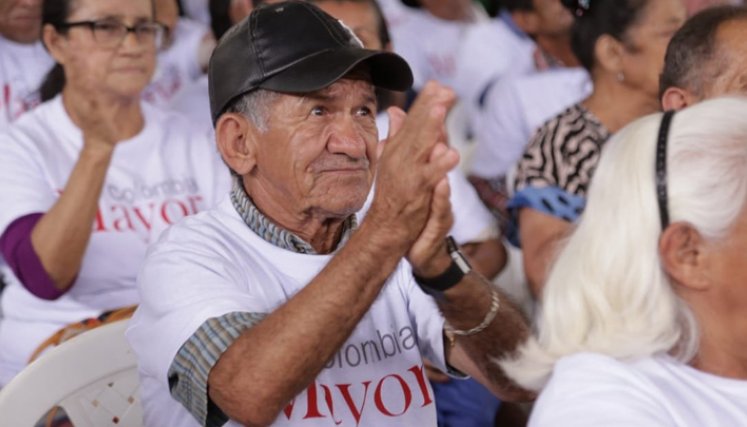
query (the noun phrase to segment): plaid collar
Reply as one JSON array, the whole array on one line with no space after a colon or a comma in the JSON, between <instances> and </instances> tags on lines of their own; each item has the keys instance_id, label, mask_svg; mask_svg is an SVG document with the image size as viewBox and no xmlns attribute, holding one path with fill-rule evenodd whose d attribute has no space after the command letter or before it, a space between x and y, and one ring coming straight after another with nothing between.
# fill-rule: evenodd
<instances>
[{"instance_id":1,"label":"plaid collar","mask_svg":"<svg viewBox=\"0 0 747 427\"><path fill-rule=\"evenodd\" d=\"M305 254L318 254L311 245L298 236L274 223L268 218L260 212L246 192L242 183L240 176L233 175L233 185L231 193L231 201L234 207L247 226L256 234L268 242L280 248L288 250L293 252ZM356 216L352 214L344 221L342 236L338 244L336 250L343 246L357 226Z\"/></svg>"}]
</instances>

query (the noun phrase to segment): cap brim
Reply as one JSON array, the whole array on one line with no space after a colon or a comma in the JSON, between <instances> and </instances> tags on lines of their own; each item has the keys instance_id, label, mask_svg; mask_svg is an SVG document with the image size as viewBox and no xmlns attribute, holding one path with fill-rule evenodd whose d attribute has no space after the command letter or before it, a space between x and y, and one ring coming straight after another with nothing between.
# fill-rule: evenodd
<instances>
[{"instance_id":1,"label":"cap brim","mask_svg":"<svg viewBox=\"0 0 747 427\"><path fill-rule=\"evenodd\" d=\"M360 64L369 64L373 86L398 91L404 91L410 88L413 82L412 72L406 61L401 57L393 53L363 49L351 46L337 49L324 51L300 61L260 83L258 87L278 92L297 93L306 93L322 89L332 84L343 77Z\"/></svg>"}]
</instances>

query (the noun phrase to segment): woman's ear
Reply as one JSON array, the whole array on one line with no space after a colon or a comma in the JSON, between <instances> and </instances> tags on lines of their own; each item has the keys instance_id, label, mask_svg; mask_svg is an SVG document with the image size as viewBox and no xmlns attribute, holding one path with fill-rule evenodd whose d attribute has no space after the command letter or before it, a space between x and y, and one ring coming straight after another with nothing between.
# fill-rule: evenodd
<instances>
[{"instance_id":1,"label":"woman's ear","mask_svg":"<svg viewBox=\"0 0 747 427\"><path fill-rule=\"evenodd\" d=\"M218 149L224 161L233 171L242 176L249 174L256 165L256 157L258 137L258 130L250 123L249 119L238 113L225 113L218 119L215 130Z\"/></svg>"},{"instance_id":2,"label":"woman's ear","mask_svg":"<svg viewBox=\"0 0 747 427\"><path fill-rule=\"evenodd\" d=\"M598 38L595 44L595 56L596 60L605 71L613 75L617 75L623 71L623 61L624 47L621 42L608 34L604 34Z\"/></svg>"},{"instance_id":3,"label":"woman's ear","mask_svg":"<svg viewBox=\"0 0 747 427\"><path fill-rule=\"evenodd\" d=\"M67 41L63 34L61 34L50 24L44 24L42 31L42 40L47 50L57 63L64 64L65 58L64 51L64 47Z\"/></svg>"},{"instance_id":4,"label":"woman's ear","mask_svg":"<svg viewBox=\"0 0 747 427\"><path fill-rule=\"evenodd\" d=\"M708 265L705 247L706 241L695 228L689 224L680 222L671 224L662 234L659 243L659 253L664 269L677 285L692 291L699 291L706 290L710 284L707 279L708 275L706 269Z\"/></svg>"}]
</instances>

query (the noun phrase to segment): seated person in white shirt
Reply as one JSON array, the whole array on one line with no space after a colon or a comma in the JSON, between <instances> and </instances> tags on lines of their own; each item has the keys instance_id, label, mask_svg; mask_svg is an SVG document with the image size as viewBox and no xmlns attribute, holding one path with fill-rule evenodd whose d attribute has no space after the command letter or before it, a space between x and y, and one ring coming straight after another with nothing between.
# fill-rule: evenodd
<instances>
[{"instance_id":1,"label":"seated person in white shirt","mask_svg":"<svg viewBox=\"0 0 747 427\"><path fill-rule=\"evenodd\" d=\"M209 26L211 18L209 12L209 0L180 0L180 4L185 16L204 25Z\"/></svg>"},{"instance_id":2,"label":"seated person in white shirt","mask_svg":"<svg viewBox=\"0 0 747 427\"><path fill-rule=\"evenodd\" d=\"M583 83L589 79L571 48L571 34L572 14L557 0L511 0L502 2L502 13L490 22L477 25L469 29L463 40L457 64L457 91L469 110L470 125L474 143L474 149L468 175L483 201L501 223L503 230L507 225L506 202L510 195L505 177L521 155L535 129L568 106L578 101L589 92Z\"/></svg>"},{"instance_id":3,"label":"seated person in white shirt","mask_svg":"<svg viewBox=\"0 0 747 427\"><path fill-rule=\"evenodd\" d=\"M140 95L150 80L164 28L154 20L151 0L45 0L43 6L43 40L57 64L46 86L53 98L24 115L0 136L0 250L14 277L2 294L3 317L0 321L0 387L25 366L33 352L40 344L64 326L139 302L134 280L150 243L169 225L210 206L229 192L230 180L213 144L202 134L193 131L188 122L176 114L161 111L141 101Z\"/></svg>"},{"instance_id":4,"label":"seated person in white shirt","mask_svg":"<svg viewBox=\"0 0 747 427\"><path fill-rule=\"evenodd\" d=\"M475 114L483 108L486 96L491 87L505 78L560 67L573 67L579 64L572 51L570 44L571 27L573 20L571 15L558 0L505 0L500 3L501 13L491 20L478 23L466 29L460 44L456 61L455 89L460 98L467 106L471 114ZM476 129L479 125L479 118L474 117L470 124Z\"/></svg>"},{"instance_id":5,"label":"seated person in white shirt","mask_svg":"<svg viewBox=\"0 0 747 427\"><path fill-rule=\"evenodd\" d=\"M406 6L397 23L390 28L395 52L403 56L411 66L414 76L413 90L418 91L430 80L435 80L452 88L456 88L456 68L460 42L467 29L476 23L488 19L487 15L480 5L468 0L399 0Z\"/></svg>"},{"instance_id":6,"label":"seated person in white shirt","mask_svg":"<svg viewBox=\"0 0 747 427\"><path fill-rule=\"evenodd\" d=\"M139 360L146 425L180 426L207 425L330 425L395 426L436 425L433 395L423 373L423 355L445 370L447 364L482 381L495 393L509 399L527 396L505 380L492 359L508 354L528 332L516 308L476 272L470 271L454 244L443 241L452 223L446 173L458 163L458 155L444 144L443 121L455 95L436 83L428 84L408 115L393 108L390 137L379 150L376 126L374 85L401 91L410 86L413 77L405 61L392 53L365 50L351 31L310 3L293 1L259 8L220 39L209 67L211 108L218 146L235 179L231 199L212 210L172 228L148 256L138 283L143 300L127 334ZM365 218L357 217L375 177L377 193Z\"/></svg>"},{"instance_id":7,"label":"seated person in white shirt","mask_svg":"<svg viewBox=\"0 0 747 427\"><path fill-rule=\"evenodd\" d=\"M521 356L501 364L517 382L529 388L542 391L531 416L529 426L747 426L747 268L747 115L747 99L723 98L704 102L675 113L658 113L635 121L613 137L605 148L591 187L585 212L551 269L543 293L537 332L522 348Z\"/></svg>"},{"instance_id":8,"label":"seated person in white shirt","mask_svg":"<svg viewBox=\"0 0 747 427\"><path fill-rule=\"evenodd\" d=\"M45 50L40 40L41 22L41 0L0 0L0 131L4 130L21 115L41 103L39 88L46 74L52 66L54 62Z\"/></svg>"},{"instance_id":9,"label":"seated person in white shirt","mask_svg":"<svg viewBox=\"0 0 747 427\"><path fill-rule=\"evenodd\" d=\"M179 9L177 0L154 0L157 20L167 28L163 47L159 50L156 70L151 83L143 93L143 98L150 103L162 107L167 107L175 96L204 74L210 54L215 45L215 40L208 26L179 15Z\"/></svg>"}]
</instances>

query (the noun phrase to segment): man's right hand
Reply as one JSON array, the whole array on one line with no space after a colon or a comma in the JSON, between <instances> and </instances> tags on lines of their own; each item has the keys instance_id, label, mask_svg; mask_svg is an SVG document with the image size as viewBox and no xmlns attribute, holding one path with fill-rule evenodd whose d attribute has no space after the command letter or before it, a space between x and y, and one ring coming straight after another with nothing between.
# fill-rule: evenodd
<instances>
[{"instance_id":1,"label":"man's right hand","mask_svg":"<svg viewBox=\"0 0 747 427\"><path fill-rule=\"evenodd\" d=\"M376 191L367 220L376 222L386 233L386 237L392 240L389 243L408 250L421 233L429 216L434 189L459 162L459 154L446 146L447 140L444 123L448 112L455 102L455 96L453 91L435 82L429 82L423 89L407 115L400 110L390 111L392 119L389 133L378 161Z\"/></svg>"}]
</instances>

